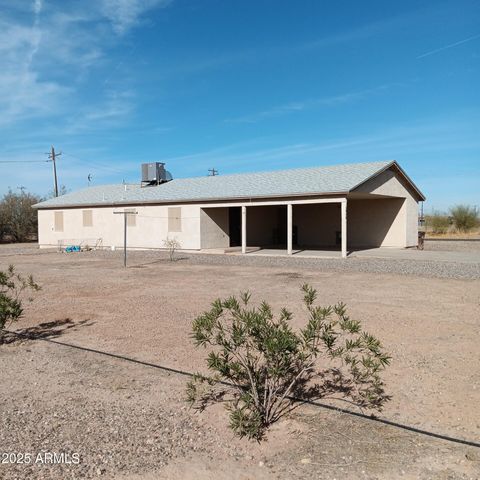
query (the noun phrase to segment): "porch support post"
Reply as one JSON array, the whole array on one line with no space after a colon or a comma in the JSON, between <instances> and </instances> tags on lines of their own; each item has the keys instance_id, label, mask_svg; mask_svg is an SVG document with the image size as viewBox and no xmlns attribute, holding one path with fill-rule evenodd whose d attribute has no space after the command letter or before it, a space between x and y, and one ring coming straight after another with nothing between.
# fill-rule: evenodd
<instances>
[{"instance_id":1,"label":"porch support post","mask_svg":"<svg viewBox=\"0 0 480 480\"><path fill-rule=\"evenodd\" d=\"M241 250L242 254L246 254L247 240L247 211L246 206L242 205L241 208Z\"/></svg>"},{"instance_id":2,"label":"porch support post","mask_svg":"<svg viewBox=\"0 0 480 480\"><path fill-rule=\"evenodd\" d=\"M288 255L292 255L293 251L293 207L291 203L287 204L287 253Z\"/></svg>"},{"instance_id":3,"label":"porch support post","mask_svg":"<svg viewBox=\"0 0 480 480\"><path fill-rule=\"evenodd\" d=\"M342 258L347 258L347 198L341 200L341 248Z\"/></svg>"}]
</instances>

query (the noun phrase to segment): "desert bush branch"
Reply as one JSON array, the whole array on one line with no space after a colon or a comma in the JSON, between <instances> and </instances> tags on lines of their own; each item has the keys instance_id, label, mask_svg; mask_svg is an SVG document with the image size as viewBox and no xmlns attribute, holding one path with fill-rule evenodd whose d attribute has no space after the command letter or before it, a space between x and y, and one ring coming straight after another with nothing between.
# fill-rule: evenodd
<instances>
[{"instance_id":1,"label":"desert bush branch","mask_svg":"<svg viewBox=\"0 0 480 480\"><path fill-rule=\"evenodd\" d=\"M163 242L163 247L167 249L169 253L169 257L170 261L174 261L175 259L175 254L177 250L181 248L181 245L177 238L169 238L167 237Z\"/></svg>"},{"instance_id":2,"label":"desert bush branch","mask_svg":"<svg viewBox=\"0 0 480 480\"><path fill-rule=\"evenodd\" d=\"M3 341L5 330L14 322L18 320L23 314L23 308L22 304L26 291L36 291L40 290L40 286L36 283L31 275L25 277L15 271L15 267L11 264L6 271L0 271L0 345ZM31 297L27 299L31 302Z\"/></svg>"},{"instance_id":3,"label":"desert bush branch","mask_svg":"<svg viewBox=\"0 0 480 480\"><path fill-rule=\"evenodd\" d=\"M196 346L211 349L207 357L207 367L214 374L210 377L198 374L187 386L187 398L192 405L203 409L210 401L224 400L227 393L232 396L226 405L230 412L230 426L237 435L260 439L268 427L288 411L292 401L292 395L301 396L315 391L320 392L327 389L326 374L329 370L326 363L337 364L337 368L347 369L350 377L347 381L348 389L337 388L364 406L380 409L385 398L381 371L390 363L390 357L385 353L379 340L362 330L360 322L351 319L347 314L345 305L341 303L333 306L323 307L315 305L317 292L307 284L302 289L308 317L306 325L297 332L290 325L293 315L284 307L276 319L270 306L265 301L254 307L250 306L251 293L242 293L239 300L234 295L224 300L218 299L213 302L210 310L197 317L193 322L192 337ZM323 385L314 384L318 379L323 379ZM320 365L321 356L325 363Z\"/></svg>"}]
</instances>

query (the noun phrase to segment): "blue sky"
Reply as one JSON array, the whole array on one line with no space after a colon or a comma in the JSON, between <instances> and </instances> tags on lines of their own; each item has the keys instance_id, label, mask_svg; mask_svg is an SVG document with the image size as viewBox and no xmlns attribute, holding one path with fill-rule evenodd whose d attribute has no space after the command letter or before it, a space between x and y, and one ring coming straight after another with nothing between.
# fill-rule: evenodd
<instances>
[{"instance_id":1,"label":"blue sky","mask_svg":"<svg viewBox=\"0 0 480 480\"><path fill-rule=\"evenodd\" d=\"M442 209L459 202L480 205L480 3L475 0L437 1L359 1L205 0L34 0L2 0L0 6L0 163L0 174L0 193L23 186L42 195L52 189L51 164L44 161L51 143L64 154L58 160L59 182L72 190L86 186L89 172L94 184L139 181L141 162L164 161L174 177L200 176L213 166L222 174L352 162L396 159L429 198L425 209Z\"/></svg>"}]
</instances>

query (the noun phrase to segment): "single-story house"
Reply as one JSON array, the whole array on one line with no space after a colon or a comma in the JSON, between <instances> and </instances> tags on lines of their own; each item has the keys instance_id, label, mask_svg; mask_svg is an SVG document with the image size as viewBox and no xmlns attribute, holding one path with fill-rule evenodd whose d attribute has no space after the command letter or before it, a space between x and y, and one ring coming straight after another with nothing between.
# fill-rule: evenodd
<instances>
[{"instance_id":1,"label":"single-story house","mask_svg":"<svg viewBox=\"0 0 480 480\"><path fill-rule=\"evenodd\" d=\"M149 179L146 166L154 167L157 172L163 169L163 164L144 164L142 181L137 184L123 184L92 186L38 203L38 237L40 247L99 242L105 247L122 247L124 239L124 215L113 214L127 211L128 247L140 249L163 248L165 240L175 238L183 249L197 250L236 247L244 253L251 247L285 248L290 255L296 249L338 249L345 258L349 249L375 247L390 247L403 248L416 246L418 239L418 203L426 198L395 160L253 173L209 176L195 178L173 179L167 174Z\"/></svg>"}]
</instances>

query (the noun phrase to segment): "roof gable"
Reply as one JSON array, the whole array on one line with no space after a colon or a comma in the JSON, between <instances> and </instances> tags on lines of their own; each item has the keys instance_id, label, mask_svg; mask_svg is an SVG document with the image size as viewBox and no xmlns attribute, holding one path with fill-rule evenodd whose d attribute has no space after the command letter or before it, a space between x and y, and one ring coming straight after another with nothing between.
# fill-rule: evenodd
<instances>
[{"instance_id":1,"label":"roof gable","mask_svg":"<svg viewBox=\"0 0 480 480\"><path fill-rule=\"evenodd\" d=\"M401 185L410 192L417 201L425 201L425 197L423 194L413 182L406 174L396 161L393 161L383 169L378 171L374 175L362 182L351 190L352 192L365 191L371 191L371 193L376 193L367 188L371 183L377 190L381 190L381 185L385 180L389 178L384 175L389 172L393 176L395 176Z\"/></svg>"}]
</instances>

